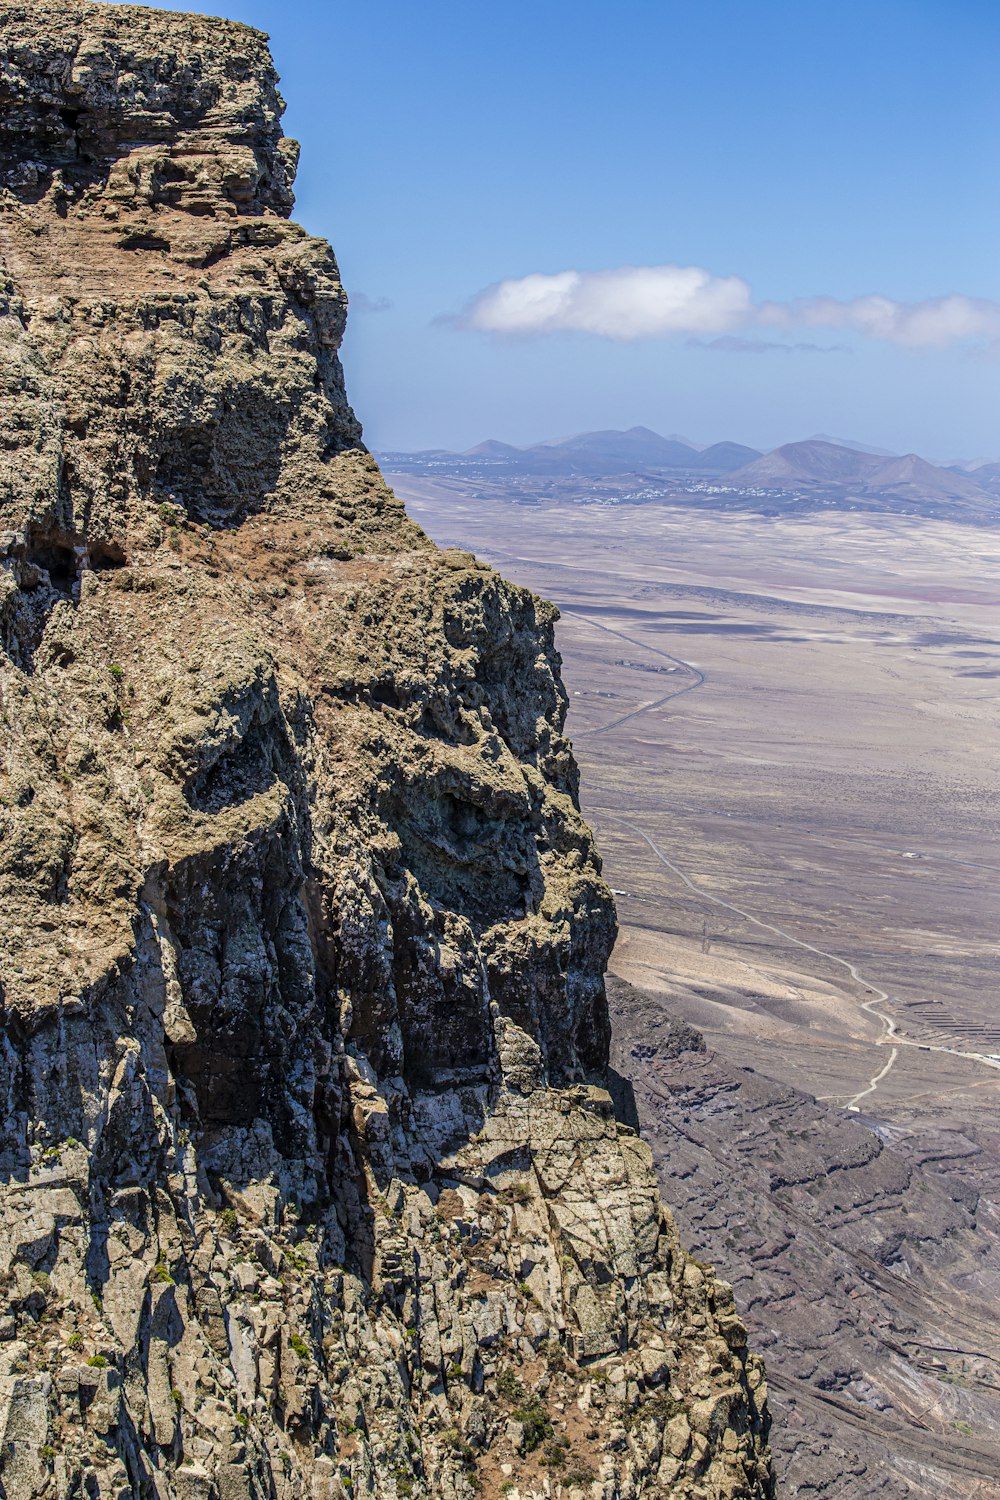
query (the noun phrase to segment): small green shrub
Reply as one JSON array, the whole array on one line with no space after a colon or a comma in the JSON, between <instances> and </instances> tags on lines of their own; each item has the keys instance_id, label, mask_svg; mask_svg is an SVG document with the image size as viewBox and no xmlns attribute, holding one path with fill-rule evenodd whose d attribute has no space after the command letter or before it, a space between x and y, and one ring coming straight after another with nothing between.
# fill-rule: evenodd
<instances>
[{"instance_id":1,"label":"small green shrub","mask_svg":"<svg viewBox=\"0 0 1000 1500\"><path fill-rule=\"evenodd\" d=\"M238 1233L239 1229L239 1219L237 1214L233 1208L227 1207L220 1212L219 1219L220 1226L227 1235L232 1236Z\"/></svg>"},{"instance_id":2,"label":"small green shrub","mask_svg":"<svg viewBox=\"0 0 1000 1500\"><path fill-rule=\"evenodd\" d=\"M475 1468L476 1458L476 1452L457 1428L451 1428L444 1432L441 1439L442 1443L456 1458L467 1471Z\"/></svg>"},{"instance_id":3,"label":"small green shrub","mask_svg":"<svg viewBox=\"0 0 1000 1500\"><path fill-rule=\"evenodd\" d=\"M108 1367L108 1361L102 1354L95 1354L86 1361L87 1366L96 1369L104 1369Z\"/></svg>"},{"instance_id":4,"label":"small green shrub","mask_svg":"<svg viewBox=\"0 0 1000 1500\"><path fill-rule=\"evenodd\" d=\"M70 1350L77 1351L82 1349L84 1342L82 1334L78 1331L74 1331L67 1340L67 1346Z\"/></svg>"},{"instance_id":5,"label":"small green shrub","mask_svg":"<svg viewBox=\"0 0 1000 1500\"><path fill-rule=\"evenodd\" d=\"M526 1452L531 1452L538 1448L542 1442L552 1436L554 1430L551 1419L543 1403L537 1395L533 1394L512 1413L514 1419L524 1426L524 1446Z\"/></svg>"},{"instance_id":6,"label":"small green shrub","mask_svg":"<svg viewBox=\"0 0 1000 1500\"><path fill-rule=\"evenodd\" d=\"M545 1445L541 1461L545 1466L560 1468L565 1467L570 1449L570 1445L566 1437L552 1437Z\"/></svg>"},{"instance_id":7,"label":"small green shrub","mask_svg":"<svg viewBox=\"0 0 1000 1500\"><path fill-rule=\"evenodd\" d=\"M159 1260L156 1264L151 1274L151 1279L155 1282L170 1285L175 1285L174 1280L166 1263L164 1260Z\"/></svg>"},{"instance_id":8,"label":"small green shrub","mask_svg":"<svg viewBox=\"0 0 1000 1500\"><path fill-rule=\"evenodd\" d=\"M507 1400L513 1402L523 1402L527 1396L526 1388L510 1368L504 1368L498 1373L496 1381L498 1395Z\"/></svg>"},{"instance_id":9,"label":"small green shrub","mask_svg":"<svg viewBox=\"0 0 1000 1500\"><path fill-rule=\"evenodd\" d=\"M400 1463L393 1466L391 1471L395 1482L396 1494L402 1500L408 1500L413 1495L414 1479L411 1471Z\"/></svg>"},{"instance_id":10,"label":"small green shrub","mask_svg":"<svg viewBox=\"0 0 1000 1500\"><path fill-rule=\"evenodd\" d=\"M124 676L124 670L120 664L116 663L112 663L109 669L111 676L116 683L121 681Z\"/></svg>"},{"instance_id":11,"label":"small green shrub","mask_svg":"<svg viewBox=\"0 0 1000 1500\"><path fill-rule=\"evenodd\" d=\"M541 1346L539 1353L545 1359L548 1369L555 1373L561 1373L566 1371L568 1364L565 1352L557 1339L551 1339Z\"/></svg>"},{"instance_id":12,"label":"small green shrub","mask_svg":"<svg viewBox=\"0 0 1000 1500\"><path fill-rule=\"evenodd\" d=\"M304 1360L309 1358L310 1351L308 1345L299 1333L292 1333L289 1339L290 1346L299 1357Z\"/></svg>"},{"instance_id":13,"label":"small green shrub","mask_svg":"<svg viewBox=\"0 0 1000 1500\"><path fill-rule=\"evenodd\" d=\"M645 1399L624 1415L624 1426L631 1428L646 1420L653 1420L659 1423L665 1423L686 1410L683 1403L665 1392L661 1392Z\"/></svg>"}]
</instances>

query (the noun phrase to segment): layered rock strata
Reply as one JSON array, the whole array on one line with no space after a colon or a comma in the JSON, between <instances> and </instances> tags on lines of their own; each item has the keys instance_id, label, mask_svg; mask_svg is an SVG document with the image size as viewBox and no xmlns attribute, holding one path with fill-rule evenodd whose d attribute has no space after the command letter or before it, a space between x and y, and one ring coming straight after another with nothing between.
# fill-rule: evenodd
<instances>
[{"instance_id":1,"label":"layered rock strata","mask_svg":"<svg viewBox=\"0 0 1000 1500\"><path fill-rule=\"evenodd\" d=\"M613 1060L632 1083L639 1117L686 1244L714 1258L731 1282L755 1346L766 1351L771 1382L779 1494L838 1500L982 1500L996 1494L1000 1460L1000 1368L994 1312L1000 1287L1000 1240L995 1186L996 1126L988 1118L981 1129L911 1131L833 1108L710 1051L696 1029L671 1017L670 1006L684 1004L683 986L672 996L655 996L613 977L608 984L614 1026Z\"/></svg>"},{"instance_id":2,"label":"layered rock strata","mask_svg":"<svg viewBox=\"0 0 1000 1500\"><path fill-rule=\"evenodd\" d=\"M281 134L281 103L264 37L228 22L73 0L0 0L0 714L0 1078L5 1104L0 1142L0 1481L10 1497L149 1496L204 1500L489 1495L764 1497L771 1493L763 1378L725 1284L684 1254L658 1194L648 1148L616 1118L605 1086L609 1030L602 974L614 932L613 906L578 801L550 608L462 553L437 551L409 521L361 444L337 360L346 303L330 248L288 221L297 148Z\"/></svg>"}]
</instances>

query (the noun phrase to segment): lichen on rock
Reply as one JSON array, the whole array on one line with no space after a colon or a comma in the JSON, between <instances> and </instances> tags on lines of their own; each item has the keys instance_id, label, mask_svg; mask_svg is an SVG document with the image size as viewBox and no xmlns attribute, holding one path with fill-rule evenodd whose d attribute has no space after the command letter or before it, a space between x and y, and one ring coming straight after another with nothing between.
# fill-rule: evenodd
<instances>
[{"instance_id":1,"label":"lichen on rock","mask_svg":"<svg viewBox=\"0 0 1000 1500\"><path fill-rule=\"evenodd\" d=\"M0 1480L11 1497L150 1496L205 1500L498 1495L761 1497L771 1494L763 1378L723 1282L685 1257L658 1195L647 1148L615 1117L607 1087L608 1017L602 976L614 934L614 909L579 805L550 607L462 553L434 549L383 482L346 400L338 350L347 305L331 249L288 221L297 148L281 135L281 103L265 37L239 24L81 0L0 0L0 716L0 1084L6 1104L0 1138Z\"/></svg>"}]
</instances>

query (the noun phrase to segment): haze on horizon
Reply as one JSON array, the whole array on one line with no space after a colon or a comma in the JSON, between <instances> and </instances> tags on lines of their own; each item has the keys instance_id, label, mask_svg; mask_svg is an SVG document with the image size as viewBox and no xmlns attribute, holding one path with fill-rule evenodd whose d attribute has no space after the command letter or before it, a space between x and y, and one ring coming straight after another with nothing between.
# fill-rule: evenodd
<instances>
[{"instance_id":1,"label":"haze on horizon","mask_svg":"<svg viewBox=\"0 0 1000 1500\"><path fill-rule=\"evenodd\" d=\"M587 429L644 425L707 444L723 437L763 449L822 431L944 462L997 455L996 391L1000 362L1000 209L991 186L1000 128L993 74L1000 37L1000 12L985 0L890 0L804 8L793 0L721 1L711 7L626 0L613 17L593 0L536 7L514 0L502 12L440 0L415 8L399 1L235 0L186 8L227 14L268 31L290 107L286 128L303 142L296 218L333 242L353 306L344 353L352 396L372 448L465 448L490 436L522 446Z\"/></svg>"}]
</instances>

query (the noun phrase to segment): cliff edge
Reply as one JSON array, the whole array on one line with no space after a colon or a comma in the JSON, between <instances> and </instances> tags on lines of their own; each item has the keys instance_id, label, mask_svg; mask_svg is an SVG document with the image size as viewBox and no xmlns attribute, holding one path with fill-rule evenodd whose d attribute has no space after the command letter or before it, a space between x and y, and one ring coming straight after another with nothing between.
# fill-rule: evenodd
<instances>
[{"instance_id":1,"label":"cliff edge","mask_svg":"<svg viewBox=\"0 0 1000 1500\"><path fill-rule=\"evenodd\" d=\"M617 1119L605 1087L610 1029L602 976L614 934L613 905L579 807L550 607L462 553L438 551L408 519L361 443L337 356L347 306L331 249L289 221L297 148L281 134L281 102L264 36L239 24L81 0L0 0L0 1001L0 1478L7 1496L264 1500L487 1496L751 1500L772 1494L763 1379L725 1284L682 1253L643 1143Z\"/></svg>"}]
</instances>

